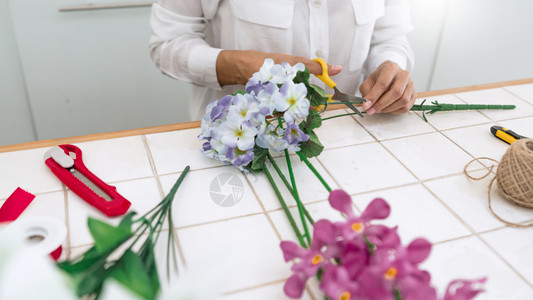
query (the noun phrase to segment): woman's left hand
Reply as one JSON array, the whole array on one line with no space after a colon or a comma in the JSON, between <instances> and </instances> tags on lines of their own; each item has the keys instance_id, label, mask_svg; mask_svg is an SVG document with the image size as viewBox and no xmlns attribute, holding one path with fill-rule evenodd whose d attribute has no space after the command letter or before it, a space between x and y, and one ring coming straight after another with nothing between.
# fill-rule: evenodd
<instances>
[{"instance_id":1,"label":"woman's left hand","mask_svg":"<svg viewBox=\"0 0 533 300\"><path fill-rule=\"evenodd\" d=\"M411 80L410 73L400 68L397 64L390 61L387 61L382 64L361 84L360 89L362 96L369 101L363 103L363 107L368 115L378 112L389 113L407 113L413 105L416 98L416 94L413 81Z\"/></svg>"}]
</instances>

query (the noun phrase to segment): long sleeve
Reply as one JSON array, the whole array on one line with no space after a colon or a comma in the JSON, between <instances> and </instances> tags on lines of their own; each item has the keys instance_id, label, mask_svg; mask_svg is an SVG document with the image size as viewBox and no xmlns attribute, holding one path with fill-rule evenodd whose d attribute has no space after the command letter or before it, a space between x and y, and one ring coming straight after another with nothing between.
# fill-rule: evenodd
<instances>
[{"instance_id":1,"label":"long sleeve","mask_svg":"<svg viewBox=\"0 0 533 300\"><path fill-rule=\"evenodd\" d=\"M414 54L408 41L406 35L412 28L410 17L410 12L409 3L405 0L385 0L385 13L383 17L379 18L376 22L372 37L369 55L367 62L367 70L368 74L374 71L384 62L388 60L397 63L401 68L411 72L414 66Z\"/></svg>"},{"instance_id":2,"label":"long sleeve","mask_svg":"<svg viewBox=\"0 0 533 300\"><path fill-rule=\"evenodd\" d=\"M221 49L211 47L205 40L206 36L207 20L206 12L212 15L216 9L217 1L183 0L179 1L167 0L162 0L157 4L153 5L150 23L152 32L149 43L150 53L152 59L158 68L165 74L173 78L218 90L221 89L216 74L216 60Z\"/></svg>"}]
</instances>

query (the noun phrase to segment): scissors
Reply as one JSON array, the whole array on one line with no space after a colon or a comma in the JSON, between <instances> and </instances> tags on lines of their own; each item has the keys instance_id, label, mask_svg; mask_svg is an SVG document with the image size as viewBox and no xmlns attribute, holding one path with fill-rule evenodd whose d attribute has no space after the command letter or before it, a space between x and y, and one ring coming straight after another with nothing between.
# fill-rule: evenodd
<instances>
[{"instance_id":1,"label":"scissors","mask_svg":"<svg viewBox=\"0 0 533 300\"><path fill-rule=\"evenodd\" d=\"M319 58L312 59L321 64L322 70L322 75L314 75L326 84L330 88L334 90L334 95L328 95L332 100L341 102L344 104L363 118L364 118L363 114L352 104L360 104L367 101L366 99L359 97L343 93L336 88L337 84L329 77L327 64L324 60Z\"/></svg>"}]
</instances>

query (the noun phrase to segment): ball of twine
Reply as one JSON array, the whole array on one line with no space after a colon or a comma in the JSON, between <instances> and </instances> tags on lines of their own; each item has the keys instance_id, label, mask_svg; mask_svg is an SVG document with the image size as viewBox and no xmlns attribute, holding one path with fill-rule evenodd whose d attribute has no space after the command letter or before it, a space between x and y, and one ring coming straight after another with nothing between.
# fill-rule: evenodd
<instances>
[{"instance_id":1,"label":"ball of twine","mask_svg":"<svg viewBox=\"0 0 533 300\"><path fill-rule=\"evenodd\" d=\"M491 181L488 188L488 199L489 209L496 218L509 225L516 227L529 227L533 226L533 222L525 224L519 224L507 221L500 217L493 211L491 203L491 191L493 183L496 179L498 188L503 195L509 202L522 207L533 208L533 139L521 139L513 142L500 161L496 175ZM464 172L467 177L471 179L478 180L485 178L490 174L495 165L491 166L489 172L483 176L477 178L470 175L467 169L469 165L475 161L483 159L490 160L498 163L496 160L485 157L480 157L469 162L465 167Z\"/></svg>"},{"instance_id":2,"label":"ball of twine","mask_svg":"<svg viewBox=\"0 0 533 300\"><path fill-rule=\"evenodd\" d=\"M509 148L502 158L497 170L496 177L497 185L500 191L508 201L520 206L529 208L533 208L533 139L521 139L511 144Z\"/></svg>"}]
</instances>

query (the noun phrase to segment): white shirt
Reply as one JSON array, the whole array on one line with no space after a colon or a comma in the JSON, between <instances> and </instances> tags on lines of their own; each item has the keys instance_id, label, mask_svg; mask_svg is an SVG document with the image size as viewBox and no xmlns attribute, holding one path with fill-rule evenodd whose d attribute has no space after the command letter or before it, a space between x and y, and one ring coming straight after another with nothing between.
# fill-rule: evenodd
<instances>
[{"instance_id":1,"label":"white shirt","mask_svg":"<svg viewBox=\"0 0 533 300\"><path fill-rule=\"evenodd\" d=\"M320 57L330 64L343 66L343 71L332 78L340 90L349 94L357 94L359 86L366 77L385 61L393 61L407 71L413 70L414 58L406 35L411 29L408 0L161 0L153 5L151 19L152 35L149 42L151 57L159 69L166 75L193 84L189 106L191 118L196 120L201 118L209 102L231 93L243 86L219 86L216 73L216 60L220 50L254 50L289 54L311 58ZM328 88L315 78L314 83Z\"/></svg>"}]
</instances>

